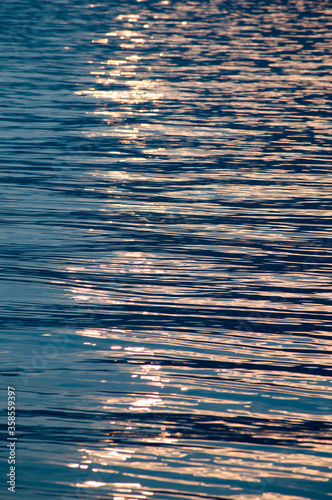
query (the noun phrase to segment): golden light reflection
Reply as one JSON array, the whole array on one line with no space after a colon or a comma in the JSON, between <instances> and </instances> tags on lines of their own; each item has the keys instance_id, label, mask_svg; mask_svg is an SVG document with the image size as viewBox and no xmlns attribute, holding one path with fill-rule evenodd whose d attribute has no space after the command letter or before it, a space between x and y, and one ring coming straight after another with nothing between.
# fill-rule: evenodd
<instances>
[{"instance_id":1,"label":"golden light reflection","mask_svg":"<svg viewBox=\"0 0 332 500\"><path fill-rule=\"evenodd\" d=\"M77 482L76 487L85 487L87 488L94 487L98 488L96 487L106 486L106 483L99 482L95 481L87 481L83 483L78 483Z\"/></svg>"},{"instance_id":2,"label":"golden light reflection","mask_svg":"<svg viewBox=\"0 0 332 500\"><path fill-rule=\"evenodd\" d=\"M149 478L145 470L153 470L156 478L167 484L168 480L157 475L167 471L175 478L171 480L181 484L197 484L205 478L218 478L233 481L242 481L254 483L273 484L278 480L289 477L290 472L295 479L310 479L318 482L327 482L332 474L321 470L330 466L327 458L292 452L285 448L278 453L273 452L246 450L236 450L232 447L212 448L205 449L205 458L199 459L189 457L195 448L189 452L187 447L164 446L161 448L149 446L149 438L146 445L136 450L115 448L111 451L107 447L104 452L86 449L82 450L86 456L90 456L90 461L93 465L91 473L102 473L103 478L108 478L109 473L113 474L120 462L126 461L126 475L134 477L141 480ZM87 486L97 487L106 485L111 486L119 493L141 487L141 483L134 483L117 481L110 483L105 480L101 482L92 480L81 483ZM168 439L169 433L162 430L158 439L165 444L171 445L178 440ZM281 494L277 497L282 499L295 498ZM185 475L193 478L191 481L187 479L180 479ZM152 492L144 491L144 494L151 495ZM269 493L265 498L272 498ZM104 465L101 469L97 464ZM235 498L245 498L240 495Z\"/></svg>"},{"instance_id":3,"label":"golden light reflection","mask_svg":"<svg viewBox=\"0 0 332 500\"><path fill-rule=\"evenodd\" d=\"M117 16L118 26L91 42L106 55L90 73L95 86L76 93L96 100L97 109L90 114L104 119L104 126L86 134L87 139L110 141L109 149L90 173L96 195L109 196L100 211L105 218L89 229L105 236L104 227L128 228L157 237L176 235L210 239L209 249L219 254L215 259L194 259L191 245L181 247L190 257L155 253L149 249L141 252L114 251L106 257L86 259L84 266L68 266L73 279L69 295L77 303L123 306L134 303L147 307L140 315L159 316L151 307L166 304L171 309L163 330L150 328L116 328L81 328L76 336L94 341L84 343L101 359L126 360L116 368L124 380L111 397L98 394L94 402L103 412L112 414L101 449L82 449L82 462L67 465L103 475L103 480L88 480L77 485L87 488L113 488L115 500L146 498L157 493L143 490L140 483L120 481L130 475L135 480L154 480L166 488L176 483L193 488L240 482L257 489L291 478L323 484L332 477L328 458L320 455L331 451L319 436L308 436L301 430L292 436L298 449L280 443L284 422L296 425L313 420L312 413L296 409L318 397L328 400L331 394L327 376L291 371L297 364L306 368L319 357L322 365L330 362L331 346L326 331L316 330L309 344L307 336L283 331L284 325L307 328L318 308L310 291L313 282L322 290L315 295L325 300L332 297L325 287L330 283L326 275L279 268L256 273L249 258L275 259L276 264L282 263L290 241L298 251L293 255L301 260L302 233L295 230L294 218L331 216L331 210L302 206L302 199L330 201L331 185L326 176L307 171L292 173L278 165L315 157L321 146L304 142L308 127L328 135L329 122L318 117L301 118L295 110L283 115L284 105L293 105L294 82L306 81L308 93L314 78L303 73L314 70L317 62L278 61L282 43L298 58L302 47L285 36L269 37L270 69L283 68L282 76L252 65L264 59L261 35L239 38L239 31L248 32L232 19L229 26L214 26L217 34L232 36L230 44L202 40L197 44L196 22L182 20L193 7L179 2L170 15L165 11L147 17L131 14ZM258 444L225 447L219 435L212 438L200 435L194 419L201 417L222 429L230 438L250 435ZM242 486L229 488L235 500L303 500L303 496L264 492L242 495ZM131 185L163 191L163 201L136 201ZM200 166L221 156L231 157L238 168L192 168L192 159L199 159ZM266 129L289 130L298 135L296 139L280 138L274 151ZM172 317L180 317L184 305L190 309L195 328L172 325ZM278 169L239 166L239 158L273 161ZM217 333L206 328L206 310L218 321L232 321L232 327L222 328ZM166 424L151 420L154 414L164 411L168 419L185 419L185 425ZM114 434L140 441L138 447L128 447L114 442ZM180 46L191 64L183 67L172 60ZM164 168L169 160L180 160L182 167L175 174ZM286 103L278 101L277 85L287 88ZM276 17L268 14L269 22L287 22L287 11ZM328 405L314 420L329 423ZM214 1L203 5L212 14L220 13ZM178 360L178 364L147 364L151 360ZM215 116L208 104L210 98L223 113ZM317 99L310 104L328 110L326 101ZM163 168L139 169L148 160ZM237 212L229 203L251 203ZM248 332L236 327L236 318L248 325ZM324 228L310 229L312 236L322 235ZM331 312L331 304L319 305L319 310ZM272 446L259 444L261 438L272 440ZM108 43L117 43L119 48L108 52ZM209 218L207 226L197 223L200 217ZM230 262L241 269L229 273ZM277 242L281 246L266 250L268 244ZM102 384L110 384L103 372ZM100 285L99 274L108 281ZM327 85L324 76L317 85ZM176 28L169 29L170 22L176 22ZM279 209L284 200L291 204ZM185 366L188 358L195 367ZM228 60L219 62L228 51ZM206 65L205 52L211 57Z\"/></svg>"}]
</instances>

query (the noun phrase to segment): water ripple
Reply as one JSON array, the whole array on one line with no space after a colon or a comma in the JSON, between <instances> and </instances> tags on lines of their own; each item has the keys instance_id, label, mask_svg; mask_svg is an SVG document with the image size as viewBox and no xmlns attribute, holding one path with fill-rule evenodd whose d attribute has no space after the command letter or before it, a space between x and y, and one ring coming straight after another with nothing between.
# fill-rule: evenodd
<instances>
[{"instance_id":1,"label":"water ripple","mask_svg":"<svg viewBox=\"0 0 332 500\"><path fill-rule=\"evenodd\" d=\"M331 110L330 4L326 1L183 1L67 2L17 0L1 4L2 87L1 204L1 340L3 361L0 372L3 391L16 386L18 415L17 498L64 498L186 500L327 500L331 490L331 309ZM7 438L5 408L0 433Z\"/></svg>"}]
</instances>

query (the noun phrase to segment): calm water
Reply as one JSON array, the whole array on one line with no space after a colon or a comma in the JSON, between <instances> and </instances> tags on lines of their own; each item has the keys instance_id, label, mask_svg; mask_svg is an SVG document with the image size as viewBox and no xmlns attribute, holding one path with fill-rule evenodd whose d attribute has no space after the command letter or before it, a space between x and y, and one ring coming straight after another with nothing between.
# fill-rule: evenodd
<instances>
[{"instance_id":1,"label":"calm water","mask_svg":"<svg viewBox=\"0 0 332 500\"><path fill-rule=\"evenodd\" d=\"M1 3L1 218L1 386L2 402L1 435L7 444L7 385L17 388L16 495L7 491L8 449L2 448L1 498L31 499L198 500L326 500L332 495L331 352L331 213L331 3L322 0L256 1L160 1L6 0Z\"/></svg>"}]
</instances>

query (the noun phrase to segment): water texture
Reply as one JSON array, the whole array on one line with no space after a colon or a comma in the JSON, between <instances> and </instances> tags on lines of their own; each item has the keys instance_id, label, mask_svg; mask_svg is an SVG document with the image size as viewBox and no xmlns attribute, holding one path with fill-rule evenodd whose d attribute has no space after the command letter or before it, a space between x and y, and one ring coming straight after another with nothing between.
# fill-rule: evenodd
<instances>
[{"instance_id":1,"label":"water texture","mask_svg":"<svg viewBox=\"0 0 332 500\"><path fill-rule=\"evenodd\" d=\"M332 349L331 236L331 3L321 0L156 1L6 0L1 3L1 283L1 436L7 440L7 385L16 388L17 426L16 499L211 500L327 500L332 494L331 353ZM6 485L8 448L1 451L1 498L13 498Z\"/></svg>"}]
</instances>

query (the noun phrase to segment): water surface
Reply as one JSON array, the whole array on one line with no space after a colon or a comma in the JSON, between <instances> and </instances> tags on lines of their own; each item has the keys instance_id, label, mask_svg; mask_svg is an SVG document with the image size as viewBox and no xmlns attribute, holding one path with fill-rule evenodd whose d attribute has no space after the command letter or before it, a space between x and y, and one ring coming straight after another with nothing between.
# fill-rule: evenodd
<instances>
[{"instance_id":1,"label":"water surface","mask_svg":"<svg viewBox=\"0 0 332 500\"><path fill-rule=\"evenodd\" d=\"M6 405L8 383L17 390L17 499L212 500L325 500L331 496L331 349L331 75L331 7L326 1L139 1L109 2L13 0L1 3L1 115L1 276L2 328L1 339L2 437L7 440ZM3 454L2 496L6 497L7 449Z\"/></svg>"}]
</instances>

